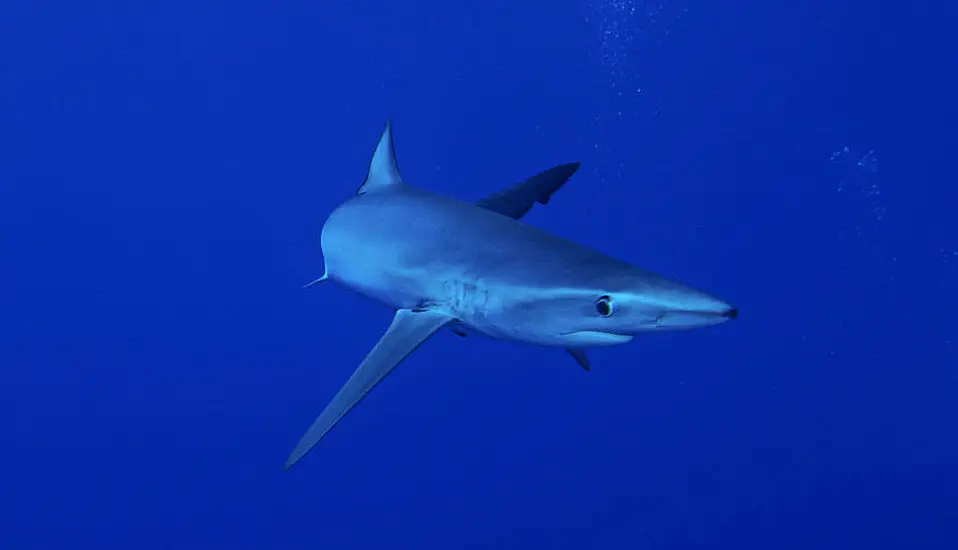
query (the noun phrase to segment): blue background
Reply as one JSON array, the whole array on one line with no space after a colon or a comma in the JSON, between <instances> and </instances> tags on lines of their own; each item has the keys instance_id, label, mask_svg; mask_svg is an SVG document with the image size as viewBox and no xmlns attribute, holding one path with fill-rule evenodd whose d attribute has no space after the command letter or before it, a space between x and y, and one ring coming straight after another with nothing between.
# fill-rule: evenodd
<instances>
[{"instance_id":1,"label":"blue background","mask_svg":"<svg viewBox=\"0 0 958 550\"><path fill-rule=\"evenodd\" d=\"M958 6L945 0L919 2L544 0L281 2L32 2L12 0L0 11L0 547L456 548L958 548L958 237L955 181ZM630 345L594 351L592 373L584 372L561 351L441 334L417 352L291 473L280 468L293 445L388 325L391 312L336 285L300 289L323 271L317 239L325 216L355 191L386 116L394 120L399 160L408 182L465 199L476 199L556 164L580 159L584 166L548 207L533 210L528 222L723 296L742 308L739 320L713 329L643 337Z\"/></svg>"}]
</instances>

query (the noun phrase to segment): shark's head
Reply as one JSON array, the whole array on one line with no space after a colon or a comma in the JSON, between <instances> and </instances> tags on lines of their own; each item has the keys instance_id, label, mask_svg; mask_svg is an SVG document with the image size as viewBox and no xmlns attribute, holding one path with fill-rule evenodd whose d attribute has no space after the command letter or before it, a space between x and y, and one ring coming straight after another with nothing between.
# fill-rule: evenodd
<instances>
[{"instance_id":1,"label":"shark's head","mask_svg":"<svg viewBox=\"0 0 958 550\"><path fill-rule=\"evenodd\" d=\"M521 313L513 309L509 316L525 316L525 327L534 327L534 339L544 344L577 347L606 346L628 342L638 333L647 332L685 330L720 324L737 317L739 309L722 300L677 282L636 268L600 282L577 288L541 289L541 292L530 292L515 304L523 309Z\"/></svg>"}]
</instances>

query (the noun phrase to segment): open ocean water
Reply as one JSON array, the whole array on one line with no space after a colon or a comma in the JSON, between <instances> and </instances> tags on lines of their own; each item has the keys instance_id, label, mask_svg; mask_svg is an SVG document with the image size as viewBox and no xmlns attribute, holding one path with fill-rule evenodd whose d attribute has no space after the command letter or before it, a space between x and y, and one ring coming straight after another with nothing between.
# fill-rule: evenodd
<instances>
[{"instance_id":1,"label":"open ocean water","mask_svg":"<svg viewBox=\"0 0 958 550\"><path fill-rule=\"evenodd\" d=\"M958 548L958 176L955 169L958 120L958 3L949 0L759 2L600 0L210 1L84 2L5 0L0 15L0 548L528 549ZM389 324L390 311L335 284L300 288L323 272L318 236L327 215L357 190L386 117L392 119L402 175L414 185L472 201L559 163L582 161L582 168L546 207L536 206L526 222L725 297L742 309L739 319L715 328L640 337L628 345L592 351L592 372L581 370L563 351L440 333L407 360L290 473L281 468L294 444Z\"/></svg>"}]
</instances>

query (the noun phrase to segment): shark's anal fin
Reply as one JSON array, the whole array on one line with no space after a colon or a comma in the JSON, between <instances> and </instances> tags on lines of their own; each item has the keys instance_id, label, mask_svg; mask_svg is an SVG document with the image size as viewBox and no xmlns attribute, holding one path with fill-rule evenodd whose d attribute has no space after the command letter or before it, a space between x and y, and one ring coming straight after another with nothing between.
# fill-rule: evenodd
<instances>
[{"instance_id":1,"label":"shark's anal fin","mask_svg":"<svg viewBox=\"0 0 958 550\"><path fill-rule=\"evenodd\" d=\"M577 348L567 348L566 351L575 359L577 363L587 371L591 371L591 364L584 350Z\"/></svg>"},{"instance_id":2,"label":"shark's anal fin","mask_svg":"<svg viewBox=\"0 0 958 550\"><path fill-rule=\"evenodd\" d=\"M416 312L406 309L397 310L391 325L349 379L302 437L284 465L284 469L288 470L301 459L352 409L379 383L388 375L410 354L440 329L455 320L445 314L430 310Z\"/></svg>"},{"instance_id":3,"label":"shark's anal fin","mask_svg":"<svg viewBox=\"0 0 958 550\"><path fill-rule=\"evenodd\" d=\"M559 190L580 167L580 163L576 162L556 166L529 178L511 187L478 201L477 205L515 219L520 219L533 208L536 202L544 205L548 203L552 195Z\"/></svg>"}]
</instances>

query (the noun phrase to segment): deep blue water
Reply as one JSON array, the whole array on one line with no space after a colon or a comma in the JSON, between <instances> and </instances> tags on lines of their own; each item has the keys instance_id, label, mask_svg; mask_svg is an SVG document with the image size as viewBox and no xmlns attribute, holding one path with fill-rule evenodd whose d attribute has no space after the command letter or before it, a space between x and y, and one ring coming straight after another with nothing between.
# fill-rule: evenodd
<instances>
[{"instance_id":1,"label":"deep blue water","mask_svg":"<svg viewBox=\"0 0 958 550\"><path fill-rule=\"evenodd\" d=\"M633 0L246 2L11 2L0 8L0 548L958 548L958 237L955 159L958 121L958 5L950 1L652 2ZM739 320L713 329L642 337L630 345L594 351L592 373L582 371L561 351L440 334L412 356L292 472L280 468L293 445L388 325L391 312L338 286L300 289L323 271L318 238L325 215L356 191L385 118L393 119L402 173L411 183L466 199L478 198L556 164L580 159L584 167L551 203L526 217L533 224L726 297L742 308Z\"/></svg>"}]
</instances>

